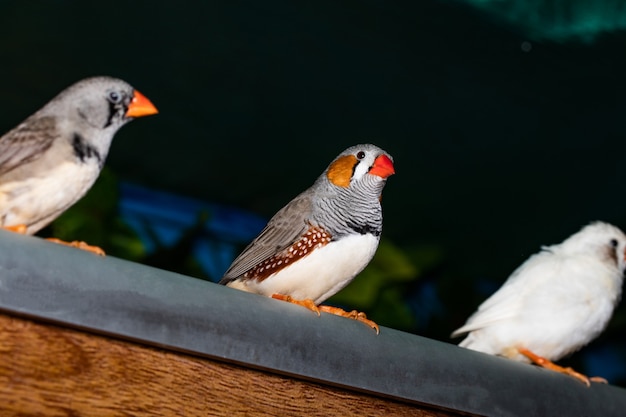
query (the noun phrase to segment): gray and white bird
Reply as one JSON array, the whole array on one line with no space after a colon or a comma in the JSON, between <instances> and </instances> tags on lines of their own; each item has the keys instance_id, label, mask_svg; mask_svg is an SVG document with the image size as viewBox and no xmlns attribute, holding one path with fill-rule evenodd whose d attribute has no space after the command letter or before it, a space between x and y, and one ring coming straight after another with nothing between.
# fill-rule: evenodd
<instances>
[{"instance_id":1,"label":"gray and white bird","mask_svg":"<svg viewBox=\"0 0 626 417\"><path fill-rule=\"evenodd\" d=\"M234 261L219 283L231 287L295 303L309 308L318 313L322 311L356 319L370 325L378 332L378 326L363 314L355 311L350 312L334 307L318 305L343 288L360 272L367 266L377 249L382 229L382 211L380 199L387 178L395 172L391 156L373 144L362 144L348 148L337 157L311 187L296 197L272 217L264 229Z\"/></svg>"},{"instance_id":2,"label":"gray and white bird","mask_svg":"<svg viewBox=\"0 0 626 417\"><path fill-rule=\"evenodd\" d=\"M552 362L580 349L598 336L606 327L621 296L621 290L626 264L626 237L620 229L607 223L594 222L559 244L544 247L516 269L499 290L479 306L478 310L468 319L466 324L452 333L452 337L468 333L459 346L524 362L529 362L573 376L589 386L589 378L569 368L560 367ZM602 378L591 378L604 383Z\"/></svg>"},{"instance_id":3,"label":"gray and white bird","mask_svg":"<svg viewBox=\"0 0 626 417\"><path fill-rule=\"evenodd\" d=\"M105 162L113 137L119 128L134 118L157 113L157 109L148 99L123 80L107 77L94 77L79 81L63 91L35 113L0 138L0 227L27 234L34 234L55 219L84 195L96 180ZM73 246L83 247L98 252L99 248L87 246L82 242L73 242Z\"/></svg>"}]
</instances>

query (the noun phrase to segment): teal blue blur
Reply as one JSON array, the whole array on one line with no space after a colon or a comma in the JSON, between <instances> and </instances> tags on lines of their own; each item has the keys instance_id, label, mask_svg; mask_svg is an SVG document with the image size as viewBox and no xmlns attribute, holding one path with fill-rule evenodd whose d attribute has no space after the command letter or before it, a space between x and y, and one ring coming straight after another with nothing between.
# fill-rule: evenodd
<instances>
[{"instance_id":1,"label":"teal blue blur","mask_svg":"<svg viewBox=\"0 0 626 417\"><path fill-rule=\"evenodd\" d=\"M538 41L570 42L575 41L592 42L598 37L626 30L626 6L623 1L613 0L601 0L595 1L581 0L460 0L459 1L479 10L499 24L505 25L521 32L531 40Z\"/></svg>"}]
</instances>

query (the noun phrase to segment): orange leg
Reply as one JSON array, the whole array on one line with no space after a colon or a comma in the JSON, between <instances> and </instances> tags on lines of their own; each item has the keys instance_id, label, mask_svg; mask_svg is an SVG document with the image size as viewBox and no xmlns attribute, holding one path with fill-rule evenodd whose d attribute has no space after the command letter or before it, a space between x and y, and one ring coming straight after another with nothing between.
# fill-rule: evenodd
<instances>
[{"instance_id":1,"label":"orange leg","mask_svg":"<svg viewBox=\"0 0 626 417\"><path fill-rule=\"evenodd\" d=\"M274 294L270 297L276 299L299 305L305 307L314 312L320 315L320 311L356 320L361 322L369 326L375 330L378 335L379 333L379 326L371 320L367 319L365 313L355 311L347 312L340 308L323 305L317 306L311 299L297 300L288 295L278 294Z\"/></svg>"},{"instance_id":2,"label":"orange leg","mask_svg":"<svg viewBox=\"0 0 626 417\"><path fill-rule=\"evenodd\" d=\"M28 225L22 224L18 224L20 225L8 226L2 226L2 229L16 233L22 234L26 234L27 226Z\"/></svg>"},{"instance_id":3,"label":"orange leg","mask_svg":"<svg viewBox=\"0 0 626 417\"><path fill-rule=\"evenodd\" d=\"M278 294L274 294L270 297L272 298L288 302L302 306L314 312L320 317L320 311L313 301L310 299L299 300L295 299L288 295Z\"/></svg>"},{"instance_id":4,"label":"orange leg","mask_svg":"<svg viewBox=\"0 0 626 417\"><path fill-rule=\"evenodd\" d=\"M594 377L590 378L582 374L575 371L569 367L565 368L558 365L547 359L537 355L527 349L523 348L518 348L519 353L525 356L529 359L535 364L542 367L562 373L569 375L579 380L585 384L585 385L590 386L590 381L598 382L603 383L607 383L606 379L599 377Z\"/></svg>"},{"instance_id":5,"label":"orange leg","mask_svg":"<svg viewBox=\"0 0 626 417\"><path fill-rule=\"evenodd\" d=\"M97 246L93 246L86 243L82 241L74 241L68 242L55 238L47 238L45 239L51 242L68 246L73 247L93 253L100 256L105 256L104 250Z\"/></svg>"},{"instance_id":6,"label":"orange leg","mask_svg":"<svg viewBox=\"0 0 626 417\"><path fill-rule=\"evenodd\" d=\"M102 256L106 255L105 254L104 250L96 246L91 246L84 242L78 241L66 242L56 238L48 238L45 240L51 241L51 242L77 248L83 250ZM1 228L12 232L22 234L26 234L27 225L23 224L8 226L2 226Z\"/></svg>"},{"instance_id":7,"label":"orange leg","mask_svg":"<svg viewBox=\"0 0 626 417\"><path fill-rule=\"evenodd\" d=\"M365 313L354 310L348 312L340 308L336 307L328 306L324 305L320 305L319 310L327 313L336 315L356 320L361 322L367 325L376 331L377 334L379 334L379 326L373 321L368 319Z\"/></svg>"}]
</instances>

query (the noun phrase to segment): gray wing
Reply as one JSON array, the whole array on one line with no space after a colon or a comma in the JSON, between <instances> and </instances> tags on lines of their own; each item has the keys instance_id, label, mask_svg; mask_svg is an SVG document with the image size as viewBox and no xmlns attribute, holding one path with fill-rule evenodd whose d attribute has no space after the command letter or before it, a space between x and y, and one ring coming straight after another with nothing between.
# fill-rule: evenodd
<instances>
[{"instance_id":1,"label":"gray wing","mask_svg":"<svg viewBox=\"0 0 626 417\"><path fill-rule=\"evenodd\" d=\"M222 278L219 284L226 284L240 277L255 266L295 243L309 227L306 221L310 214L312 205L309 194L305 192L296 197L272 217L266 226L261 232L243 251L233 262Z\"/></svg>"},{"instance_id":2,"label":"gray wing","mask_svg":"<svg viewBox=\"0 0 626 417\"><path fill-rule=\"evenodd\" d=\"M46 149L50 148L58 134L55 121L52 117L41 117L39 118L29 119L4 135L0 139L0 175L4 174L23 164L30 162L40 157Z\"/></svg>"}]
</instances>

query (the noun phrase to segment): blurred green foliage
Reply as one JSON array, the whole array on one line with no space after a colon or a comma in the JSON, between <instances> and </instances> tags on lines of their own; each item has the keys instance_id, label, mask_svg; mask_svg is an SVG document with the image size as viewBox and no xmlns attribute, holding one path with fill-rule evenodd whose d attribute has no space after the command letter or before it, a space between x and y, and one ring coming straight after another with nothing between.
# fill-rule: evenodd
<instances>
[{"instance_id":1,"label":"blurred green foliage","mask_svg":"<svg viewBox=\"0 0 626 417\"><path fill-rule=\"evenodd\" d=\"M45 235L50 235L65 241L82 240L89 244L103 248L107 254L133 261L140 262L146 255L144 246L138 237L132 230L119 216L117 210L119 198L118 179L109 169L105 168L92 188L87 195L66 211L41 233Z\"/></svg>"},{"instance_id":2,"label":"blurred green foliage","mask_svg":"<svg viewBox=\"0 0 626 417\"><path fill-rule=\"evenodd\" d=\"M113 172L105 167L97 181L87 195L64 213L42 232L42 235L55 237L66 241L81 240L91 245L99 246L109 255L206 280L210 279L192 255L191 250L195 238L201 230L201 225L209 213L198 213L198 222L188 230L184 231L179 241L174 245L163 245L155 235L151 236L152 242L156 244L156 249L149 254L144 244L134 230L126 224L120 216L118 210L119 195L118 178Z\"/></svg>"},{"instance_id":3,"label":"blurred green foliage","mask_svg":"<svg viewBox=\"0 0 626 417\"><path fill-rule=\"evenodd\" d=\"M366 312L370 318L382 325L406 331L415 332L419 323L415 314L409 306L407 296L411 287L415 285L424 272L437 265L443 258L441 248L424 245L414 247L409 250L400 247L389 240L383 237L380 242L377 252L368 266L344 289L329 299L328 304L346 307Z\"/></svg>"}]
</instances>

